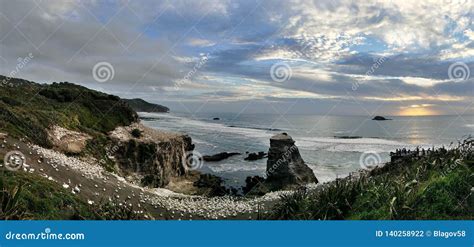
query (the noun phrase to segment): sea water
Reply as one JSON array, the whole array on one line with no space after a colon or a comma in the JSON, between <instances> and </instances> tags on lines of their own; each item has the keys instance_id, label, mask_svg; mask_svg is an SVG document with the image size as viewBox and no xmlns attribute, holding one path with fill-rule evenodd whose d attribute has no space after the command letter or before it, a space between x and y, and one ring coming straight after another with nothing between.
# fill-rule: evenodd
<instances>
[{"instance_id":1,"label":"sea water","mask_svg":"<svg viewBox=\"0 0 474 247\"><path fill-rule=\"evenodd\" d=\"M198 169L204 172L214 174L224 178L226 185L238 187L243 186L246 176L265 175L266 159L254 161L245 161L246 152L268 151L270 137L278 133L285 132L292 136L304 160L313 171L320 182L330 181L338 177L343 177L354 171L364 168L364 164L367 153L372 156L370 162L383 163L390 160L389 152L402 148L413 149L417 147L426 148L449 146L474 134L474 116L439 116L405 117L393 116L389 121L375 121L365 116L332 116L298 115L245 114L229 113L207 113L195 114L173 113L139 113L144 124L150 127L168 131L185 133L192 137L196 152L202 155L210 155L222 152L238 152L242 154L217 162L204 162Z\"/></svg>"}]
</instances>

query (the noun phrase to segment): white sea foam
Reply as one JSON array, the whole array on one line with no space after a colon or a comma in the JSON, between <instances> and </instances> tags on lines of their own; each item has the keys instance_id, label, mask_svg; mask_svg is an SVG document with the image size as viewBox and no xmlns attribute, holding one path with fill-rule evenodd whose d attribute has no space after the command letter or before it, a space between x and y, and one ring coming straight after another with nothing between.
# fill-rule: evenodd
<instances>
[{"instance_id":1,"label":"white sea foam","mask_svg":"<svg viewBox=\"0 0 474 247\"><path fill-rule=\"evenodd\" d=\"M384 139L378 138L366 138L344 139L336 138L314 137L302 137L300 138L296 137L296 145L302 149L317 150L321 150L333 152L363 152L369 150L377 152L388 152L393 151L398 148L414 148L417 146L406 143L393 140Z\"/></svg>"},{"instance_id":2,"label":"white sea foam","mask_svg":"<svg viewBox=\"0 0 474 247\"><path fill-rule=\"evenodd\" d=\"M140 115L147 117L158 117L162 119L171 120L175 121L180 124L176 126L178 130L180 126L187 126L196 128L212 132L229 133L246 136L246 137L259 138L269 138L273 135L270 131L252 128L234 127L229 127L224 124L220 123L214 123L183 117L167 114L145 113L140 113Z\"/></svg>"},{"instance_id":3,"label":"white sea foam","mask_svg":"<svg viewBox=\"0 0 474 247\"><path fill-rule=\"evenodd\" d=\"M205 163L210 170L216 173L230 172L249 171L255 171L256 175L258 172L259 174L264 172L266 167L253 164L246 164L240 161L241 165L234 165L239 162L235 162L233 163L227 162L225 163L218 164L212 163Z\"/></svg>"},{"instance_id":4,"label":"white sea foam","mask_svg":"<svg viewBox=\"0 0 474 247\"><path fill-rule=\"evenodd\" d=\"M260 119L254 122L261 124L253 126L253 123L248 123L251 127L240 127L244 124L237 119L235 123L238 127L224 125L225 119L218 121L207 121L169 114L141 113L140 115L146 117L158 117L157 121L147 121L151 127L160 128L171 131L181 131L186 132L192 136L198 150L205 155L214 152L241 152L243 155L232 157L220 162L206 163L206 168L217 174L225 174L229 175L233 173L237 176L243 173L250 172L254 174L261 174L265 169L266 159L249 162L243 160L245 151L254 152L268 150L270 137L278 132L267 130ZM345 176L359 168L359 159L360 153L371 151L380 153L386 162L389 158L387 153L402 148L413 149L418 146L430 149L431 145L415 145L399 140L369 137L353 138L339 138L324 136L317 136L305 135L305 126L295 126L303 129L286 130L294 139L302 154L304 160L308 163L313 163L317 165L310 165L321 182L331 181L337 177ZM339 129L333 133L327 131L324 135L348 135L352 132ZM332 165L348 163L352 165L341 167Z\"/></svg>"}]
</instances>

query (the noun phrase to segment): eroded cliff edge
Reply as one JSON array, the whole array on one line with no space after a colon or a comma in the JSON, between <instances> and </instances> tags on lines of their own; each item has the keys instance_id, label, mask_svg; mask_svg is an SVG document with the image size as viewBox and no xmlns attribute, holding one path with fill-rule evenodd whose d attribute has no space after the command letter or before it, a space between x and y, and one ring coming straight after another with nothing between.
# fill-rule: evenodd
<instances>
[{"instance_id":1,"label":"eroded cliff edge","mask_svg":"<svg viewBox=\"0 0 474 247\"><path fill-rule=\"evenodd\" d=\"M119 97L96 91L68 82L42 84L15 78L7 78L0 75L0 80L10 82L0 86L0 130L13 138L64 154L93 163L98 164L108 171L132 180L138 185L144 185L152 187L162 187L167 185L173 176L183 176L187 174L186 159L194 148L191 138L182 134L167 133L147 128L139 123L138 115L129 104Z\"/></svg>"},{"instance_id":2,"label":"eroded cliff edge","mask_svg":"<svg viewBox=\"0 0 474 247\"><path fill-rule=\"evenodd\" d=\"M156 187L163 187L169 184L172 177L185 176L188 172L189 162L188 158L192 153L194 146L190 137L182 134L165 132L152 129L145 126L139 123L134 123L131 125L118 127L113 131L109 135L114 143L108 155L115 160L116 170L119 174L134 182L139 183L143 186Z\"/></svg>"}]
</instances>

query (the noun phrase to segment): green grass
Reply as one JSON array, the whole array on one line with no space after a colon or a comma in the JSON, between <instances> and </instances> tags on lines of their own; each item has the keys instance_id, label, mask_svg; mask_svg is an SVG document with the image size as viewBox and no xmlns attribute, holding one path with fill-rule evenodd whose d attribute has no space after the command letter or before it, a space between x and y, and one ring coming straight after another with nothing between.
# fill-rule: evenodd
<instances>
[{"instance_id":1,"label":"green grass","mask_svg":"<svg viewBox=\"0 0 474 247\"><path fill-rule=\"evenodd\" d=\"M13 172L5 170L0 170L0 210L0 220L26 220L30 219L39 220L78 219L82 220L86 219L101 220L117 220L140 219L143 217L134 212L133 209L125 205L121 206L113 202L104 202L97 205L90 205L78 196L63 188L55 182L46 179L37 175L24 172ZM15 210L2 210L7 208L12 208Z\"/></svg>"},{"instance_id":2,"label":"green grass","mask_svg":"<svg viewBox=\"0 0 474 247\"><path fill-rule=\"evenodd\" d=\"M122 100L116 96L110 95L92 90L70 83L39 84L19 79L14 78L10 80L13 86L2 86L0 92L0 131L6 132L15 137L26 137L31 141L45 147L52 146L47 137L46 129L52 125L58 125L68 129L85 132L96 138L114 129L118 126L128 125L138 119L137 114ZM5 77L0 76L0 81Z\"/></svg>"},{"instance_id":3,"label":"green grass","mask_svg":"<svg viewBox=\"0 0 474 247\"><path fill-rule=\"evenodd\" d=\"M414 219L474 219L472 201L470 197L471 189L474 185L474 168L473 139L468 139L451 150L439 149L419 159L406 159L396 163L389 163L385 165L359 177L349 177L324 185L322 189L309 192L303 189L291 195L282 196L279 202L274 206L272 219L321 219L325 220L338 219L362 219L366 220L383 219L397 219L401 220Z\"/></svg>"},{"instance_id":4,"label":"green grass","mask_svg":"<svg viewBox=\"0 0 474 247\"><path fill-rule=\"evenodd\" d=\"M3 182L0 189L9 191L16 187L21 186L22 189L15 203L18 211L17 217L11 219L34 219L38 220L45 219L73 219L77 213L91 219L92 215L88 205L70 192L65 190L56 183L39 176L23 172L11 172L3 169L0 173L0 178Z\"/></svg>"}]
</instances>

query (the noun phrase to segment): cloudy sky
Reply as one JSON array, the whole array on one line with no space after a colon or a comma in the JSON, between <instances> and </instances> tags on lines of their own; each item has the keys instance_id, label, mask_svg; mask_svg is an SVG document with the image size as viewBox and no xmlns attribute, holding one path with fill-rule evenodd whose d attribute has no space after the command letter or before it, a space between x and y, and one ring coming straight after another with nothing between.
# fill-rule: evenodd
<instances>
[{"instance_id":1,"label":"cloudy sky","mask_svg":"<svg viewBox=\"0 0 474 247\"><path fill-rule=\"evenodd\" d=\"M173 111L188 112L238 112L249 113L359 115L410 115L473 114L474 76L474 49L473 0L403 1L286 0L278 1L248 0L235 1L219 0L156 1L92 0L77 1L0 0L0 73L43 83L67 81L128 98L140 98L169 106Z\"/></svg>"}]
</instances>

